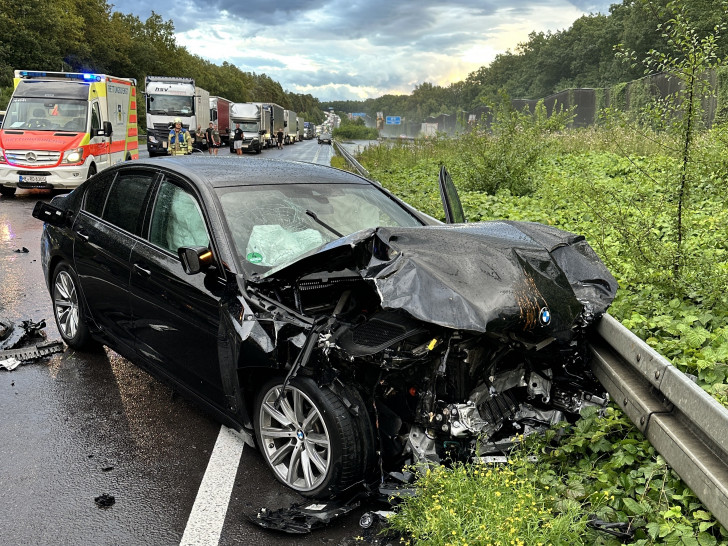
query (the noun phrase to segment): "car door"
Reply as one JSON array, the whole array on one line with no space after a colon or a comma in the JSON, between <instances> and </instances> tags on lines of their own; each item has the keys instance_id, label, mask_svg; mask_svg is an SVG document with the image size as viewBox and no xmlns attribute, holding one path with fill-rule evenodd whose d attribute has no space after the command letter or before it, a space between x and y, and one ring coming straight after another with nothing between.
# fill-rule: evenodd
<instances>
[{"instance_id":1,"label":"car door","mask_svg":"<svg viewBox=\"0 0 728 546\"><path fill-rule=\"evenodd\" d=\"M82 208L73 225L74 241L73 253L74 265L83 294L96 325L106 337L122 343L129 348L133 347L133 337L131 333L131 310L129 298L130 255L141 229L146 205L155 175L153 171L127 171L104 174L89 183L84 195Z\"/></svg>"},{"instance_id":2,"label":"car door","mask_svg":"<svg viewBox=\"0 0 728 546\"><path fill-rule=\"evenodd\" d=\"M160 181L150 211L145 239L134 247L131 258L131 294L133 321L137 350L157 366L160 371L220 408L226 407L218 360L219 298L215 293L221 285L217 273L188 275L184 271L177 253L178 248L184 246L210 246L209 230L199 202L188 183L168 176Z\"/></svg>"},{"instance_id":3,"label":"car door","mask_svg":"<svg viewBox=\"0 0 728 546\"><path fill-rule=\"evenodd\" d=\"M450 175L444 166L442 166L439 175L439 185L441 197L445 212L446 223L465 223L466 221L461 202L456 188Z\"/></svg>"},{"instance_id":4,"label":"car door","mask_svg":"<svg viewBox=\"0 0 728 546\"><path fill-rule=\"evenodd\" d=\"M111 136L101 135L97 134L99 130L103 129L102 117L99 102L95 100L91 104L91 122L90 149L95 157L96 165L96 171L99 172L105 169L111 165L111 158L110 154L111 148Z\"/></svg>"}]
</instances>

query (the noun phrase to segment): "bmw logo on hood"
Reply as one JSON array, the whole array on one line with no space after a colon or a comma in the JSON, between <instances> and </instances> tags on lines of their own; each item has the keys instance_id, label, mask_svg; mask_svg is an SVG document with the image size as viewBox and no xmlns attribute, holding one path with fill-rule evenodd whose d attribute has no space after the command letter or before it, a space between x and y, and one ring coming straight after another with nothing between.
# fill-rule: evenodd
<instances>
[{"instance_id":1,"label":"bmw logo on hood","mask_svg":"<svg viewBox=\"0 0 728 546\"><path fill-rule=\"evenodd\" d=\"M539 319L542 325L548 325L551 321L551 315L550 311L547 307L543 307L540 311L539 315Z\"/></svg>"}]
</instances>

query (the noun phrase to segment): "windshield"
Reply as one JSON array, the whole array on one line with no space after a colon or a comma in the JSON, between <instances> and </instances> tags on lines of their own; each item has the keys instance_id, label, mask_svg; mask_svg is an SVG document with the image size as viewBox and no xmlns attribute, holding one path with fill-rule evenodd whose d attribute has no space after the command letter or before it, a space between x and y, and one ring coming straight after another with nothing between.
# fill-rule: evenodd
<instances>
[{"instance_id":1,"label":"windshield","mask_svg":"<svg viewBox=\"0 0 728 546\"><path fill-rule=\"evenodd\" d=\"M419 220L385 193L373 186L358 184L294 184L286 185L221 188L217 190L236 249L245 269L251 272L259 272L293 262L304 254L339 238L364 229L382 226L422 226Z\"/></svg>"},{"instance_id":2,"label":"windshield","mask_svg":"<svg viewBox=\"0 0 728 546\"><path fill-rule=\"evenodd\" d=\"M87 132L87 119L88 103L85 101L69 99L47 99L22 97L13 99L8 107L3 124L4 129L42 130L53 131L64 131Z\"/></svg>"},{"instance_id":3,"label":"windshield","mask_svg":"<svg viewBox=\"0 0 728 546\"><path fill-rule=\"evenodd\" d=\"M256 122L240 122L240 128L245 132L258 132L258 123Z\"/></svg>"},{"instance_id":4,"label":"windshield","mask_svg":"<svg viewBox=\"0 0 728 546\"><path fill-rule=\"evenodd\" d=\"M190 96L171 95L149 94L147 97L147 113L157 115L183 115L188 116L194 114L194 97Z\"/></svg>"}]
</instances>

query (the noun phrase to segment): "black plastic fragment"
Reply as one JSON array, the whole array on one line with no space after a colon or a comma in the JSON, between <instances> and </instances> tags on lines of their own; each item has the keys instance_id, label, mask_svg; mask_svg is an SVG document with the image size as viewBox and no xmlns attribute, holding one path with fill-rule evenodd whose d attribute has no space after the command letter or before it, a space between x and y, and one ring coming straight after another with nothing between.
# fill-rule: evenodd
<instances>
[{"instance_id":1,"label":"black plastic fragment","mask_svg":"<svg viewBox=\"0 0 728 546\"><path fill-rule=\"evenodd\" d=\"M19 323L0 320L0 351L16 347L25 340L31 337L41 336L41 330L46 327L45 320L42 319L36 323L30 320L24 320Z\"/></svg>"},{"instance_id":2,"label":"black plastic fragment","mask_svg":"<svg viewBox=\"0 0 728 546\"><path fill-rule=\"evenodd\" d=\"M611 535L622 540L631 540L634 536L634 530L628 522L607 522L596 517L597 516L592 516L587 523L588 526L594 529Z\"/></svg>"},{"instance_id":3,"label":"black plastic fragment","mask_svg":"<svg viewBox=\"0 0 728 546\"><path fill-rule=\"evenodd\" d=\"M104 492L101 496L95 497L94 501L99 508L104 509L111 507L115 504L115 497Z\"/></svg>"},{"instance_id":4,"label":"black plastic fragment","mask_svg":"<svg viewBox=\"0 0 728 546\"><path fill-rule=\"evenodd\" d=\"M0 360L13 357L23 362L37 359L51 354L63 352L64 348L64 342L57 340L37 344L32 346L15 349L4 350L0 351Z\"/></svg>"},{"instance_id":5,"label":"black plastic fragment","mask_svg":"<svg viewBox=\"0 0 728 546\"><path fill-rule=\"evenodd\" d=\"M263 507L254 516L248 516L250 521L264 528L294 534L306 534L317 528L323 527L333 521L359 507L361 503L361 494L346 501L332 500L327 502L319 501L313 501L302 504L295 504L287 508L272 510Z\"/></svg>"}]
</instances>

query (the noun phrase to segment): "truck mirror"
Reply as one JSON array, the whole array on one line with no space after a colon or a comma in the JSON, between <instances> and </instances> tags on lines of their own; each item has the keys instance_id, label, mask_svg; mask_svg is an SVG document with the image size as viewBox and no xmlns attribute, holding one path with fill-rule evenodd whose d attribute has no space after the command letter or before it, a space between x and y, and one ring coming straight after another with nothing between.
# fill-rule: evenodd
<instances>
[{"instance_id":1,"label":"truck mirror","mask_svg":"<svg viewBox=\"0 0 728 546\"><path fill-rule=\"evenodd\" d=\"M111 122L107 121L103 121L103 136L105 136L110 137L113 133L113 128Z\"/></svg>"}]
</instances>

